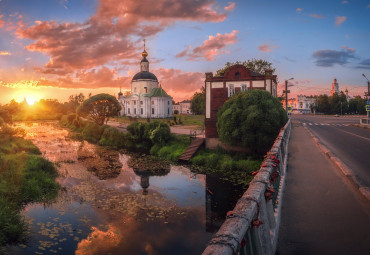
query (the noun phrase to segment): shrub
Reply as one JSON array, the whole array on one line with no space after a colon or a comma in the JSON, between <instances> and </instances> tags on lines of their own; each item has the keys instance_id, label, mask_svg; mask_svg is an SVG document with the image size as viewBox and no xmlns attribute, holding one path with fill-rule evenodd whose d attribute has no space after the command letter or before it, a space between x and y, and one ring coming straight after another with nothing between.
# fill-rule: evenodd
<instances>
[{"instance_id":1,"label":"shrub","mask_svg":"<svg viewBox=\"0 0 370 255\"><path fill-rule=\"evenodd\" d=\"M112 147L117 149L124 148L126 144L127 139L128 141L127 135L117 129L112 127L107 127L109 128L105 128L100 140L99 141L99 145L108 146Z\"/></svg>"},{"instance_id":2,"label":"shrub","mask_svg":"<svg viewBox=\"0 0 370 255\"><path fill-rule=\"evenodd\" d=\"M263 154L269 150L280 130L287 121L287 115L279 101L279 100L266 91L260 90L253 90L246 92L241 92L236 94L225 103L219 111L218 114L217 128L220 140L231 145L237 145L249 148L255 153L259 153Z\"/></svg>"},{"instance_id":3,"label":"shrub","mask_svg":"<svg viewBox=\"0 0 370 255\"><path fill-rule=\"evenodd\" d=\"M94 143L98 143L99 141L100 140L105 128L109 127L105 125L101 126L97 124L94 122L90 122L86 124L86 125L83 129L82 134L83 138L89 142Z\"/></svg>"}]
</instances>

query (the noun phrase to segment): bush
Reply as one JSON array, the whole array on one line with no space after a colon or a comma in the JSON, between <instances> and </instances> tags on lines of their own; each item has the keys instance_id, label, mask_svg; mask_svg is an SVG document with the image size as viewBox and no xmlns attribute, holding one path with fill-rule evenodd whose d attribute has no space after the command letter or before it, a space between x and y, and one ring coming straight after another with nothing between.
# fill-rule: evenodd
<instances>
[{"instance_id":1,"label":"bush","mask_svg":"<svg viewBox=\"0 0 370 255\"><path fill-rule=\"evenodd\" d=\"M236 94L225 103L219 111L218 114L217 128L220 140L228 144L246 147L251 149L255 153L265 154L265 152L269 150L280 130L285 124L287 121L287 115L279 101L279 100L266 91L260 90L252 90L247 92L241 92Z\"/></svg>"},{"instance_id":2,"label":"bush","mask_svg":"<svg viewBox=\"0 0 370 255\"><path fill-rule=\"evenodd\" d=\"M112 127L107 127L109 128L105 128L100 140L99 141L99 145L107 146L112 147L118 149L124 148L126 146L126 142L128 139L127 135L117 129Z\"/></svg>"},{"instance_id":3,"label":"bush","mask_svg":"<svg viewBox=\"0 0 370 255\"><path fill-rule=\"evenodd\" d=\"M96 143L95 144L99 142L104 131L109 126L105 125L101 126L97 124L94 122L90 122L86 124L86 125L83 129L82 134L83 138L89 142L94 143Z\"/></svg>"},{"instance_id":4,"label":"bush","mask_svg":"<svg viewBox=\"0 0 370 255\"><path fill-rule=\"evenodd\" d=\"M133 149L149 151L152 146L156 144L163 145L171 139L171 135L169 126L165 123L157 121L153 121L149 123L135 122L131 124L126 128L129 134L129 137L135 148Z\"/></svg>"}]
</instances>

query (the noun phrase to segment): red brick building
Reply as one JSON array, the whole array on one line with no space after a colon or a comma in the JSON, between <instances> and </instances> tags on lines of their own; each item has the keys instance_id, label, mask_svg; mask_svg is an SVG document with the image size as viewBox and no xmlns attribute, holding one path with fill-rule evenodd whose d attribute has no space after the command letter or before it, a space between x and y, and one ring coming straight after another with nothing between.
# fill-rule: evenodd
<instances>
[{"instance_id":1,"label":"red brick building","mask_svg":"<svg viewBox=\"0 0 370 255\"><path fill-rule=\"evenodd\" d=\"M271 75L272 71L267 71L264 75L254 72L241 65L234 65L225 70L224 74L220 76L213 76L213 73L206 73L205 87L206 89L206 99L205 128L206 146L210 148L219 145L216 123L217 123L217 113L220 107L233 95L241 91L246 91L256 89L266 90L276 97L277 95L277 90L276 75Z\"/></svg>"}]
</instances>

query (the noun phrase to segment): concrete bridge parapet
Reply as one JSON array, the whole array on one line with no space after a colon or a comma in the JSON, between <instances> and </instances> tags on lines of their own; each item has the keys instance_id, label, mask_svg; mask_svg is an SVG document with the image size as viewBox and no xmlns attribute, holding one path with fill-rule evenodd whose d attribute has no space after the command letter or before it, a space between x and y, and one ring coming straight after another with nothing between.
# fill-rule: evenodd
<instances>
[{"instance_id":1,"label":"concrete bridge parapet","mask_svg":"<svg viewBox=\"0 0 370 255\"><path fill-rule=\"evenodd\" d=\"M258 172L251 182L248 189L238 201L233 211L228 212L225 222L211 240L202 254L204 255L251 254L271 255L275 254L276 249L281 216L281 209L287 164L288 145L290 136L291 126L290 119L280 132L274 144L266 156Z\"/></svg>"}]
</instances>

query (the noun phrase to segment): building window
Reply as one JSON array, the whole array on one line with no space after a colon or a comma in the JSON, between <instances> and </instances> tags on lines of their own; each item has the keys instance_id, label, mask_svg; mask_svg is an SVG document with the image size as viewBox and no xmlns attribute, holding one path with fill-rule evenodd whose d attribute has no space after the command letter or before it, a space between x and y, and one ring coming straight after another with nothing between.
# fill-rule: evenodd
<instances>
[{"instance_id":1,"label":"building window","mask_svg":"<svg viewBox=\"0 0 370 255\"><path fill-rule=\"evenodd\" d=\"M238 72L235 73L235 78L238 79L240 78L240 73Z\"/></svg>"},{"instance_id":2,"label":"building window","mask_svg":"<svg viewBox=\"0 0 370 255\"><path fill-rule=\"evenodd\" d=\"M130 105L130 101L127 101L127 104Z\"/></svg>"},{"instance_id":3,"label":"building window","mask_svg":"<svg viewBox=\"0 0 370 255\"><path fill-rule=\"evenodd\" d=\"M152 108L152 114L154 114L154 108Z\"/></svg>"},{"instance_id":4,"label":"building window","mask_svg":"<svg viewBox=\"0 0 370 255\"><path fill-rule=\"evenodd\" d=\"M141 108L141 114L143 114L143 108Z\"/></svg>"},{"instance_id":5,"label":"building window","mask_svg":"<svg viewBox=\"0 0 370 255\"><path fill-rule=\"evenodd\" d=\"M143 105L143 101L140 101L140 104Z\"/></svg>"},{"instance_id":6,"label":"building window","mask_svg":"<svg viewBox=\"0 0 370 255\"><path fill-rule=\"evenodd\" d=\"M231 97L235 94L234 85L230 84L228 87L228 97Z\"/></svg>"},{"instance_id":7,"label":"building window","mask_svg":"<svg viewBox=\"0 0 370 255\"><path fill-rule=\"evenodd\" d=\"M134 93L136 93L136 87L134 87Z\"/></svg>"},{"instance_id":8,"label":"building window","mask_svg":"<svg viewBox=\"0 0 370 255\"><path fill-rule=\"evenodd\" d=\"M170 109L168 107L168 114L169 116Z\"/></svg>"},{"instance_id":9,"label":"building window","mask_svg":"<svg viewBox=\"0 0 370 255\"><path fill-rule=\"evenodd\" d=\"M247 85L243 84L242 86L241 84L241 91L243 92L247 91Z\"/></svg>"},{"instance_id":10,"label":"building window","mask_svg":"<svg viewBox=\"0 0 370 255\"><path fill-rule=\"evenodd\" d=\"M154 105L154 100L150 101L152 102L152 105Z\"/></svg>"},{"instance_id":11,"label":"building window","mask_svg":"<svg viewBox=\"0 0 370 255\"><path fill-rule=\"evenodd\" d=\"M303 108L303 104L304 103L300 102L300 108Z\"/></svg>"},{"instance_id":12,"label":"building window","mask_svg":"<svg viewBox=\"0 0 370 255\"><path fill-rule=\"evenodd\" d=\"M136 100L132 101L134 102L134 105L136 105Z\"/></svg>"},{"instance_id":13,"label":"building window","mask_svg":"<svg viewBox=\"0 0 370 255\"><path fill-rule=\"evenodd\" d=\"M145 93L147 93L147 87L144 87Z\"/></svg>"},{"instance_id":14,"label":"building window","mask_svg":"<svg viewBox=\"0 0 370 255\"><path fill-rule=\"evenodd\" d=\"M128 114L130 114L130 108L128 108Z\"/></svg>"},{"instance_id":15,"label":"building window","mask_svg":"<svg viewBox=\"0 0 370 255\"><path fill-rule=\"evenodd\" d=\"M136 116L136 108L134 108L134 113Z\"/></svg>"},{"instance_id":16,"label":"building window","mask_svg":"<svg viewBox=\"0 0 370 255\"><path fill-rule=\"evenodd\" d=\"M168 101L168 105L170 105L170 101Z\"/></svg>"}]
</instances>

